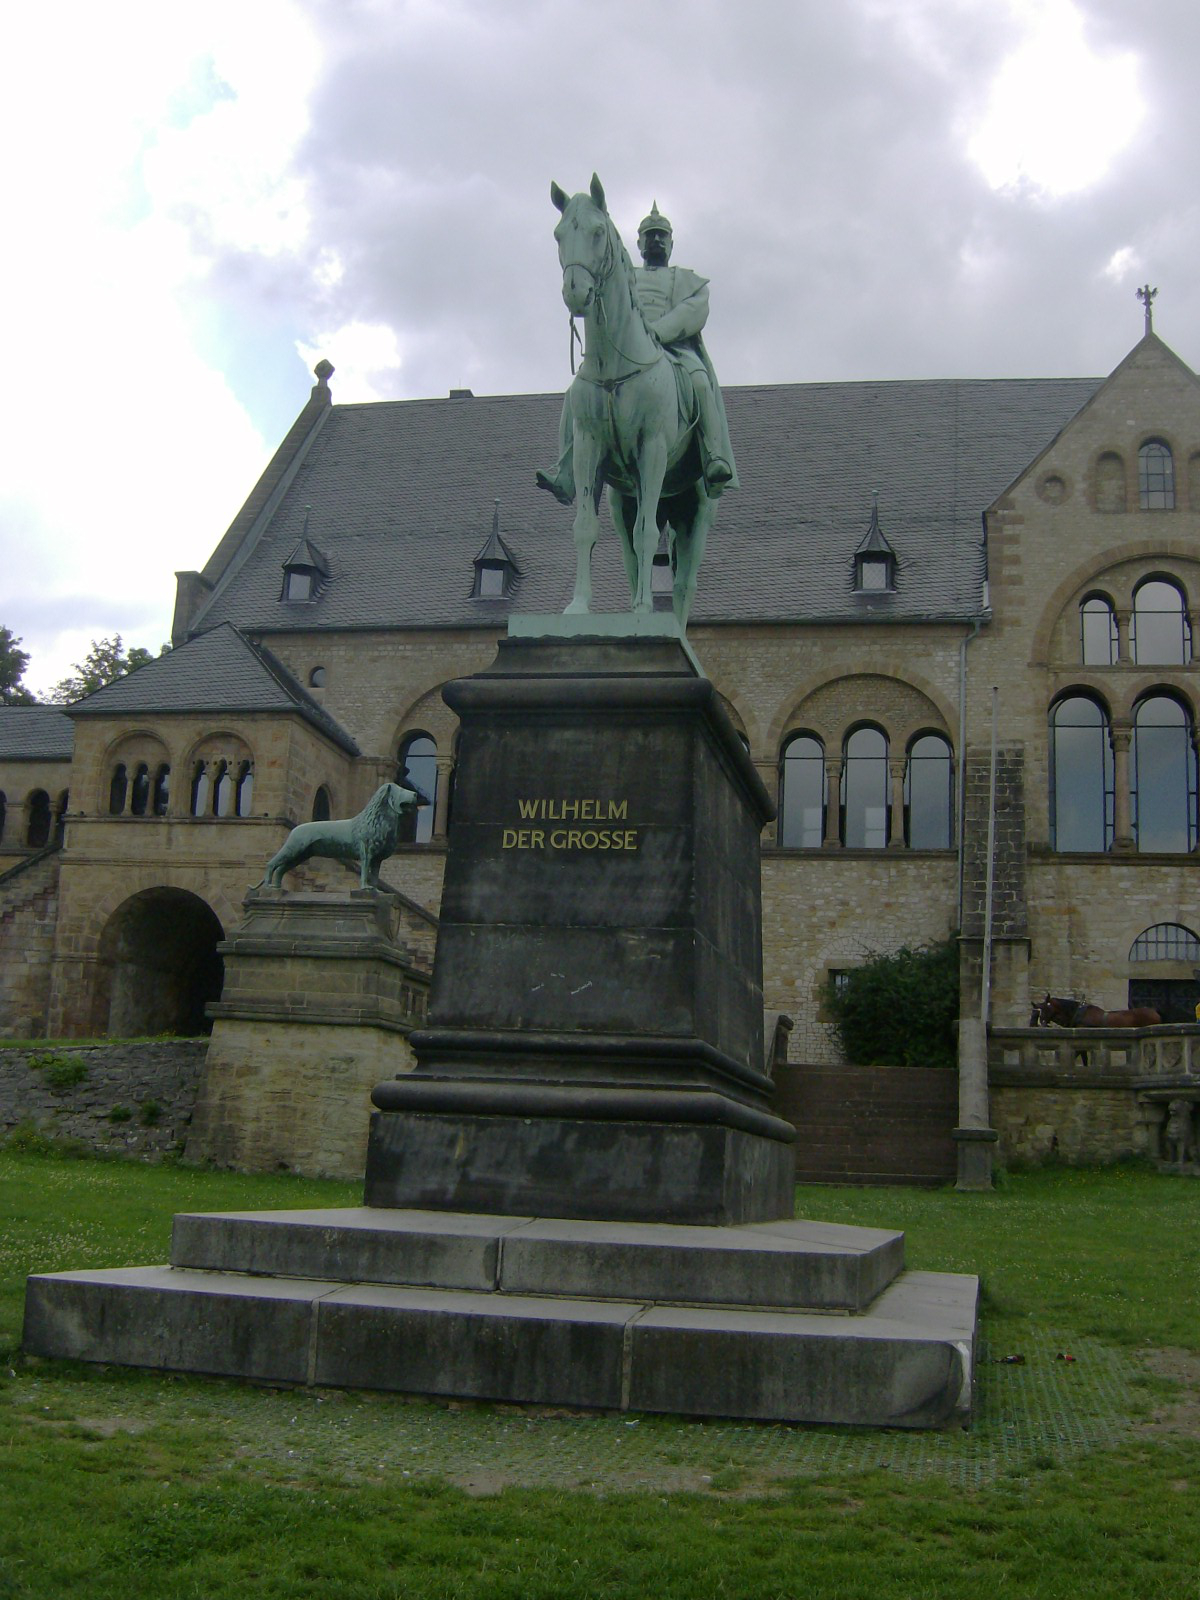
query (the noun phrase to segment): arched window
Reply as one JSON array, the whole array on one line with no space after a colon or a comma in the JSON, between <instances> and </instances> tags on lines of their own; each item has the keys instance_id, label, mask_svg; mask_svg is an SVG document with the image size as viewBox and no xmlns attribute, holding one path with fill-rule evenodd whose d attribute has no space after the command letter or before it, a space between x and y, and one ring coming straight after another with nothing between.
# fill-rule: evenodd
<instances>
[{"instance_id":1,"label":"arched window","mask_svg":"<svg viewBox=\"0 0 1200 1600\"><path fill-rule=\"evenodd\" d=\"M1051 814L1051 847L1060 852L1101 852L1111 847L1113 827L1113 760L1106 713L1094 700L1077 695L1058 702L1052 709L1050 722Z\"/></svg>"},{"instance_id":2,"label":"arched window","mask_svg":"<svg viewBox=\"0 0 1200 1600\"><path fill-rule=\"evenodd\" d=\"M132 785L130 807L131 813L136 816L146 816L149 807L150 797L150 782L148 766L145 762L137 764Z\"/></svg>"},{"instance_id":3,"label":"arched window","mask_svg":"<svg viewBox=\"0 0 1200 1600\"><path fill-rule=\"evenodd\" d=\"M1111 602L1104 596L1094 595L1084 600L1080 608L1081 640L1081 659L1085 666L1111 666L1117 661L1118 640L1115 616Z\"/></svg>"},{"instance_id":4,"label":"arched window","mask_svg":"<svg viewBox=\"0 0 1200 1600\"><path fill-rule=\"evenodd\" d=\"M801 734L788 739L782 748L780 764L777 839L780 846L796 848L817 848L823 843L825 826L825 809L827 792L824 750L820 740L813 735Z\"/></svg>"},{"instance_id":5,"label":"arched window","mask_svg":"<svg viewBox=\"0 0 1200 1600\"><path fill-rule=\"evenodd\" d=\"M1134 594L1131 640L1133 659L1137 664L1172 665L1186 664L1190 657L1190 630L1183 595L1175 584L1162 579L1150 579L1139 585Z\"/></svg>"},{"instance_id":6,"label":"arched window","mask_svg":"<svg viewBox=\"0 0 1200 1600\"><path fill-rule=\"evenodd\" d=\"M950 745L944 737L936 734L918 736L910 745L904 780L905 839L908 846L915 849L948 849L952 843L953 785L953 769Z\"/></svg>"},{"instance_id":7,"label":"arched window","mask_svg":"<svg viewBox=\"0 0 1200 1600\"><path fill-rule=\"evenodd\" d=\"M239 766L236 787L236 815L240 818L248 817L251 813L250 809L253 801L253 791L254 783L252 762L246 761Z\"/></svg>"},{"instance_id":8,"label":"arched window","mask_svg":"<svg viewBox=\"0 0 1200 1600\"><path fill-rule=\"evenodd\" d=\"M158 766L154 782L152 806L154 815L158 817L165 817L168 811L169 803L170 771L170 764L163 763Z\"/></svg>"},{"instance_id":9,"label":"arched window","mask_svg":"<svg viewBox=\"0 0 1200 1600\"><path fill-rule=\"evenodd\" d=\"M322 784L317 789L314 795L311 816L312 820L317 822L331 820L331 799L329 789Z\"/></svg>"},{"instance_id":10,"label":"arched window","mask_svg":"<svg viewBox=\"0 0 1200 1600\"><path fill-rule=\"evenodd\" d=\"M28 802L27 845L34 848L40 848L49 843L52 820L52 813L49 795L43 789L36 789L29 795Z\"/></svg>"},{"instance_id":11,"label":"arched window","mask_svg":"<svg viewBox=\"0 0 1200 1600\"><path fill-rule=\"evenodd\" d=\"M69 791L65 790L60 793L54 809L54 825L56 838L61 843L65 836L65 827L66 817L69 807Z\"/></svg>"},{"instance_id":12,"label":"arched window","mask_svg":"<svg viewBox=\"0 0 1200 1600\"><path fill-rule=\"evenodd\" d=\"M210 780L207 765L203 760L198 760L194 766L190 803L190 814L194 817L201 817L207 814Z\"/></svg>"},{"instance_id":13,"label":"arched window","mask_svg":"<svg viewBox=\"0 0 1200 1600\"><path fill-rule=\"evenodd\" d=\"M1190 717L1175 699L1161 695L1145 698L1135 707L1131 765L1133 834L1140 853L1189 852L1196 845L1196 761Z\"/></svg>"},{"instance_id":14,"label":"arched window","mask_svg":"<svg viewBox=\"0 0 1200 1600\"><path fill-rule=\"evenodd\" d=\"M318 665L313 667L310 671L308 681L310 687L323 688L326 686L327 676L326 668L322 665Z\"/></svg>"},{"instance_id":15,"label":"arched window","mask_svg":"<svg viewBox=\"0 0 1200 1600\"><path fill-rule=\"evenodd\" d=\"M1186 926L1175 923L1158 923L1144 930L1135 940L1129 950L1129 962L1162 961L1174 961L1195 964L1200 962L1200 938Z\"/></svg>"},{"instance_id":16,"label":"arched window","mask_svg":"<svg viewBox=\"0 0 1200 1600\"><path fill-rule=\"evenodd\" d=\"M1155 439L1142 444L1138 453L1138 473L1139 505L1142 510L1175 509L1174 465L1171 450L1163 440Z\"/></svg>"},{"instance_id":17,"label":"arched window","mask_svg":"<svg viewBox=\"0 0 1200 1600\"><path fill-rule=\"evenodd\" d=\"M234 781L231 774L228 762L222 760L217 764L213 777L213 815L221 818L229 816L233 812L234 798Z\"/></svg>"},{"instance_id":18,"label":"arched window","mask_svg":"<svg viewBox=\"0 0 1200 1600\"><path fill-rule=\"evenodd\" d=\"M1095 496L1097 509L1102 512L1125 512L1126 506L1125 463L1120 455L1112 451L1101 454L1097 462L1095 477Z\"/></svg>"},{"instance_id":19,"label":"arched window","mask_svg":"<svg viewBox=\"0 0 1200 1600\"><path fill-rule=\"evenodd\" d=\"M397 769L397 782L423 795L429 803L405 814L400 837L404 842L427 843L432 836L437 787L436 742L424 733L415 733L406 737L400 747Z\"/></svg>"},{"instance_id":20,"label":"arched window","mask_svg":"<svg viewBox=\"0 0 1200 1600\"><path fill-rule=\"evenodd\" d=\"M110 815L122 815L125 810L128 791L127 769L124 763L118 763L114 769L110 783L108 809Z\"/></svg>"},{"instance_id":21,"label":"arched window","mask_svg":"<svg viewBox=\"0 0 1200 1600\"><path fill-rule=\"evenodd\" d=\"M887 738L879 728L867 726L853 731L846 740L841 787L842 841L847 848L884 848L889 837L889 783Z\"/></svg>"}]
</instances>

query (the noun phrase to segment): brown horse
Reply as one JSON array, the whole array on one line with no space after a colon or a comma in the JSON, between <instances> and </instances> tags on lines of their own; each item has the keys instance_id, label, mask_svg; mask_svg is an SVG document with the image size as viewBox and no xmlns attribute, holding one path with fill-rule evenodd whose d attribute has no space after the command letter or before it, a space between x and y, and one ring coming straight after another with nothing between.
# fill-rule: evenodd
<instances>
[{"instance_id":1,"label":"brown horse","mask_svg":"<svg viewBox=\"0 0 1200 1600\"><path fill-rule=\"evenodd\" d=\"M1052 1024L1066 1028L1100 1028L1114 1029L1147 1027L1161 1024L1162 1018L1157 1011L1149 1007L1138 1007L1124 1010L1106 1011L1100 1007L1066 997L1052 996L1048 993L1043 1001L1034 1005L1029 1026L1047 1026Z\"/></svg>"}]
</instances>

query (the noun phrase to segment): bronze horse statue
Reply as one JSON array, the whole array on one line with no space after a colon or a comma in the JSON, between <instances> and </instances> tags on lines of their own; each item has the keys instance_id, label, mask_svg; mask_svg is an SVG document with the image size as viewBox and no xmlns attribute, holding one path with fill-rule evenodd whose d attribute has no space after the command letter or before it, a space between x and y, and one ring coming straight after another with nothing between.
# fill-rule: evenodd
<instances>
[{"instance_id":1,"label":"bronze horse statue","mask_svg":"<svg viewBox=\"0 0 1200 1600\"><path fill-rule=\"evenodd\" d=\"M1052 996L1048 991L1044 1000L1033 1005L1029 1025L1033 1027L1055 1025L1066 1028L1120 1029L1145 1027L1159 1025L1163 1019L1155 1009L1145 1006L1122 1010L1107 1011L1097 1006L1068 997Z\"/></svg>"},{"instance_id":2,"label":"bronze horse statue","mask_svg":"<svg viewBox=\"0 0 1200 1600\"><path fill-rule=\"evenodd\" d=\"M553 183L552 201L562 215L554 231L563 275L562 296L572 316L584 319L584 356L567 396L574 436L574 478L578 499L573 531L577 557L576 580L567 614L587 614L591 607L591 558L599 530L598 509L601 492L608 485L610 509L620 538L634 613L653 611L652 570L661 527L668 527L673 581L673 608L681 629L685 628L707 539L716 514L716 497L706 491L697 438L695 408L682 396L673 361L648 326L635 291L633 265L609 213L600 180L593 175L590 191L569 196Z\"/></svg>"}]
</instances>

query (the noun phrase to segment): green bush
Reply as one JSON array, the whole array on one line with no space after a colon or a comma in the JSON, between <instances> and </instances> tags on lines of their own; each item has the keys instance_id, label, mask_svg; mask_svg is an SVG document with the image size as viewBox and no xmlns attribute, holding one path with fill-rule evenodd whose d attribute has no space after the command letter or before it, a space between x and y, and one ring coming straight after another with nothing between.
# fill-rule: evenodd
<instances>
[{"instance_id":1,"label":"green bush","mask_svg":"<svg viewBox=\"0 0 1200 1600\"><path fill-rule=\"evenodd\" d=\"M129 1107L123 1104L118 1104L113 1106L108 1114L108 1120L113 1123L124 1123L130 1121L132 1117L132 1113Z\"/></svg>"},{"instance_id":2,"label":"green bush","mask_svg":"<svg viewBox=\"0 0 1200 1600\"><path fill-rule=\"evenodd\" d=\"M916 948L905 946L890 954L879 954L845 974L840 989L831 977L826 994L826 1004L848 1058L853 1065L957 1066L955 1023L958 1016L959 988L957 940L950 938L940 943Z\"/></svg>"},{"instance_id":3,"label":"green bush","mask_svg":"<svg viewBox=\"0 0 1200 1600\"><path fill-rule=\"evenodd\" d=\"M44 1072L46 1081L53 1092L61 1092L85 1082L89 1076L87 1065L78 1057L46 1052L29 1055L29 1065L32 1070Z\"/></svg>"},{"instance_id":4,"label":"green bush","mask_svg":"<svg viewBox=\"0 0 1200 1600\"><path fill-rule=\"evenodd\" d=\"M139 1111L139 1120L142 1125L148 1127L155 1126L160 1120L162 1113L162 1107L156 1100L148 1099L142 1102Z\"/></svg>"}]
</instances>

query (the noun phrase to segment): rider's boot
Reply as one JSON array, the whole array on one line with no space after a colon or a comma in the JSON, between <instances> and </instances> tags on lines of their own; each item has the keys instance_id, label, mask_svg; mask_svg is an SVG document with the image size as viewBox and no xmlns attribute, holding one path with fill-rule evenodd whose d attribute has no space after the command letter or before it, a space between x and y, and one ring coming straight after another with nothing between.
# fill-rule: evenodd
<instances>
[{"instance_id":1,"label":"rider's boot","mask_svg":"<svg viewBox=\"0 0 1200 1600\"><path fill-rule=\"evenodd\" d=\"M734 474L730 461L721 453L724 449L724 433L715 396L709 384L703 381L694 383L699 409L702 440L703 475L706 489L718 493L732 481Z\"/></svg>"}]
</instances>

